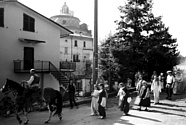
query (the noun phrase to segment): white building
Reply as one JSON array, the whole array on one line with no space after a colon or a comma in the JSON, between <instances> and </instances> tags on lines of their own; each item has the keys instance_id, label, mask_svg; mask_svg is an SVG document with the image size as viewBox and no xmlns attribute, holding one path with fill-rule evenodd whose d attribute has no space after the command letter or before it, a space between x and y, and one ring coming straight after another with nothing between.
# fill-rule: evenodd
<instances>
[{"instance_id":1,"label":"white building","mask_svg":"<svg viewBox=\"0 0 186 125\"><path fill-rule=\"evenodd\" d=\"M52 20L63 26L67 28L73 32L73 34L71 34L67 37L63 38L60 39L60 60L64 65L66 61L67 62L76 62L76 68L74 73L77 75L83 75L85 74L84 70L86 70L86 62L92 62L93 50L93 40L91 32L91 30L88 30L88 28L87 24L83 23L84 24L80 24L80 20L76 17L73 16L73 11L70 11L68 6L65 3L60 11L61 12L60 15L56 15L51 17Z\"/></svg>"},{"instance_id":2,"label":"white building","mask_svg":"<svg viewBox=\"0 0 186 125\"><path fill-rule=\"evenodd\" d=\"M6 0L4 1L0 1L0 88L4 84L7 78L11 79L15 81L20 82L23 80L28 80L30 76L29 71L31 68L35 68L37 73L41 76L42 87L51 87L59 90L59 84L60 78L55 78L53 71L59 69L60 55L60 36L67 36L72 33L71 31L37 12L30 8L15 0Z\"/></svg>"}]
</instances>

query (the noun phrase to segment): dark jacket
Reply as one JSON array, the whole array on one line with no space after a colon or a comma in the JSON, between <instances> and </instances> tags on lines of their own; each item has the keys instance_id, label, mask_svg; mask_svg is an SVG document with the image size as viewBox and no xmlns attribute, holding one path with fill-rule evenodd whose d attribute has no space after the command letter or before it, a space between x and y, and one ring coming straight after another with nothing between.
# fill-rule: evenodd
<instances>
[{"instance_id":1,"label":"dark jacket","mask_svg":"<svg viewBox=\"0 0 186 125\"><path fill-rule=\"evenodd\" d=\"M104 97L106 98L106 93L104 89L103 89L101 93L99 95L98 104L101 104L103 96Z\"/></svg>"},{"instance_id":2,"label":"dark jacket","mask_svg":"<svg viewBox=\"0 0 186 125\"><path fill-rule=\"evenodd\" d=\"M67 89L69 94L70 93L73 94L71 93L75 94L75 86L72 84L73 85L69 84Z\"/></svg>"}]
</instances>

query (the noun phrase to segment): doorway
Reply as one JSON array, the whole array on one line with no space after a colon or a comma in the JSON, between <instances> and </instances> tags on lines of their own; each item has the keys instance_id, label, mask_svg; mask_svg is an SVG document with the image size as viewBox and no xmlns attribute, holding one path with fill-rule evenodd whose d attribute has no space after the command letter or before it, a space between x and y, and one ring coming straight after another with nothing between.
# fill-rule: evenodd
<instances>
[{"instance_id":1,"label":"doorway","mask_svg":"<svg viewBox=\"0 0 186 125\"><path fill-rule=\"evenodd\" d=\"M24 70L29 70L33 68L34 68L34 48L30 47L24 47Z\"/></svg>"}]
</instances>

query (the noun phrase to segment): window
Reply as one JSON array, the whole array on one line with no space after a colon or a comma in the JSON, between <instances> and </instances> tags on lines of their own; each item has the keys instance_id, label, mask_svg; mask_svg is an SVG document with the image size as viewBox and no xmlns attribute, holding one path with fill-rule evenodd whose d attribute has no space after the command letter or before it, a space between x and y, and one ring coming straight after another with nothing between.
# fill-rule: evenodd
<instances>
[{"instance_id":1,"label":"window","mask_svg":"<svg viewBox=\"0 0 186 125\"><path fill-rule=\"evenodd\" d=\"M62 24L66 24L66 20L63 20Z\"/></svg>"},{"instance_id":2,"label":"window","mask_svg":"<svg viewBox=\"0 0 186 125\"><path fill-rule=\"evenodd\" d=\"M86 42L84 41L83 47L86 47Z\"/></svg>"},{"instance_id":3,"label":"window","mask_svg":"<svg viewBox=\"0 0 186 125\"><path fill-rule=\"evenodd\" d=\"M35 19L25 14L23 14L23 30L25 31L29 31L34 32L35 30Z\"/></svg>"},{"instance_id":4,"label":"window","mask_svg":"<svg viewBox=\"0 0 186 125\"><path fill-rule=\"evenodd\" d=\"M4 27L4 8L0 8L0 27Z\"/></svg>"},{"instance_id":5,"label":"window","mask_svg":"<svg viewBox=\"0 0 186 125\"><path fill-rule=\"evenodd\" d=\"M76 48L77 46L77 40L73 41L75 42L74 45Z\"/></svg>"},{"instance_id":6,"label":"window","mask_svg":"<svg viewBox=\"0 0 186 125\"><path fill-rule=\"evenodd\" d=\"M65 54L68 54L68 47L65 47Z\"/></svg>"},{"instance_id":7,"label":"window","mask_svg":"<svg viewBox=\"0 0 186 125\"><path fill-rule=\"evenodd\" d=\"M73 55L73 62L79 62L79 56L77 55Z\"/></svg>"}]
</instances>

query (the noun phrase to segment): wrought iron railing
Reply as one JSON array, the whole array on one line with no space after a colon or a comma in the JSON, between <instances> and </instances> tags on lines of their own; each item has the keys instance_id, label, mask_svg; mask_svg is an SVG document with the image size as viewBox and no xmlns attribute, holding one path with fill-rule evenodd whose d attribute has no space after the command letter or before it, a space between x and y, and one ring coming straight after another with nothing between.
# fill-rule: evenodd
<instances>
[{"instance_id":1,"label":"wrought iron railing","mask_svg":"<svg viewBox=\"0 0 186 125\"><path fill-rule=\"evenodd\" d=\"M70 69L75 71L76 69L76 62L65 62L61 61L60 64L60 69Z\"/></svg>"},{"instance_id":2,"label":"wrought iron railing","mask_svg":"<svg viewBox=\"0 0 186 125\"><path fill-rule=\"evenodd\" d=\"M44 61L38 60L34 60L33 68L38 72L50 72L50 61ZM16 60L12 61L14 62L14 72L18 72L16 73L21 72L29 72L30 69L25 69L24 66L24 61L22 60Z\"/></svg>"}]
</instances>

